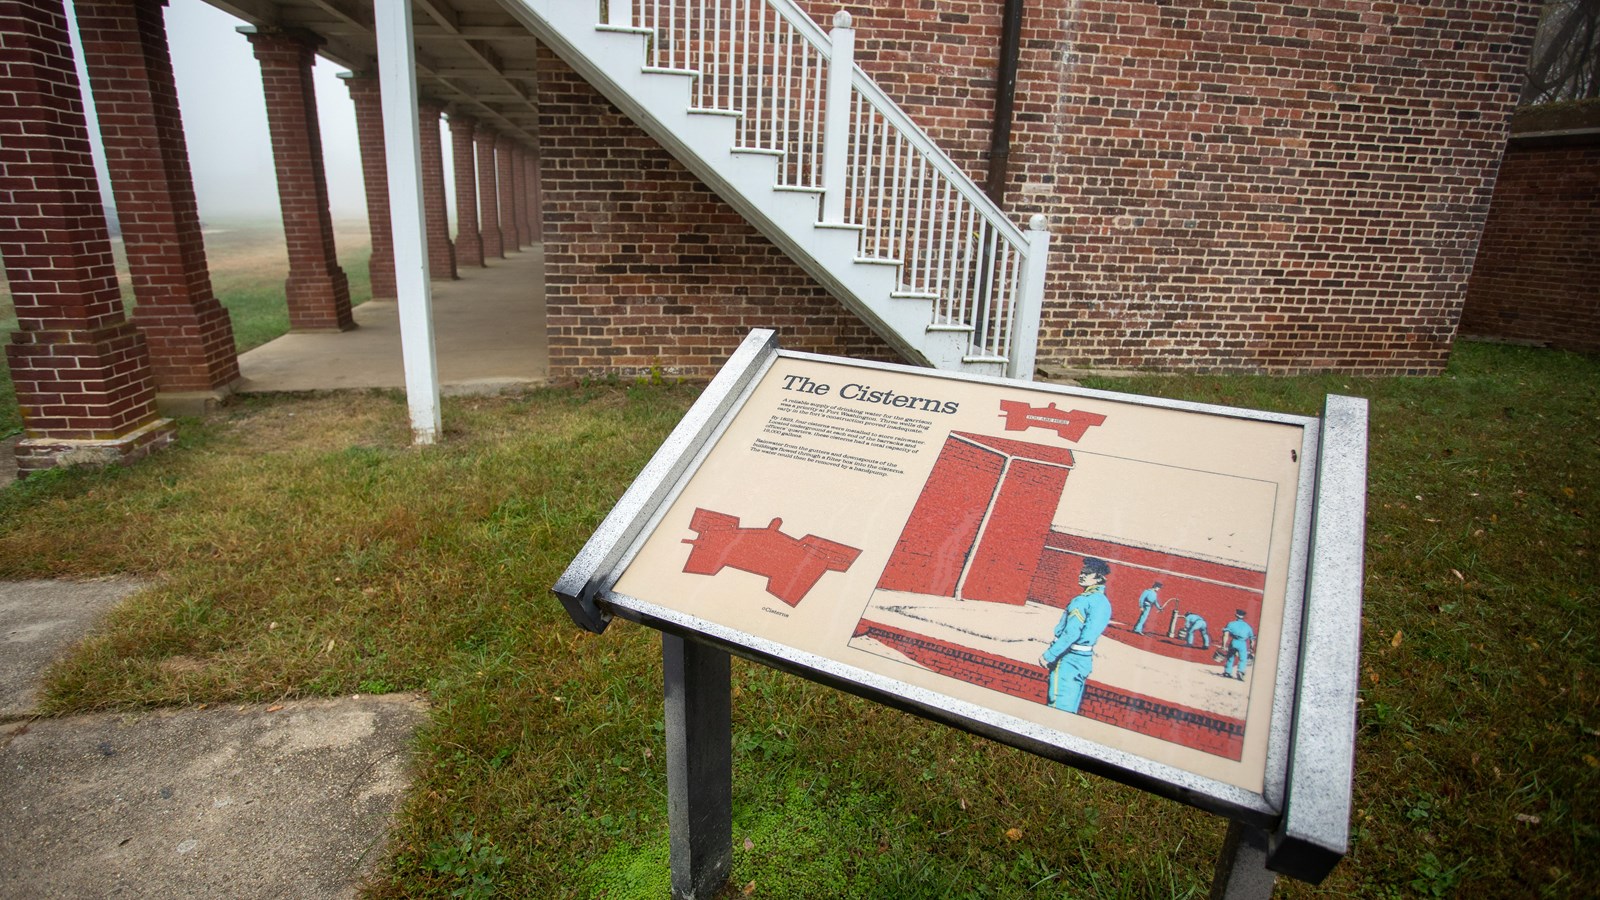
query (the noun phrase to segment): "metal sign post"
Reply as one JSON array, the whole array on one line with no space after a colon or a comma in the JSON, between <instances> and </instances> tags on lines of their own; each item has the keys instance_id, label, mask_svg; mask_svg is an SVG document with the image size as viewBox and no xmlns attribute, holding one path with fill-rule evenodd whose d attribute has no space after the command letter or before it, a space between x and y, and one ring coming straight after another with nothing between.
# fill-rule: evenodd
<instances>
[{"instance_id":1,"label":"metal sign post","mask_svg":"<svg viewBox=\"0 0 1600 900\"><path fill-rule=\"evenodd\" d=\"M771 331L756 331L736 351L557 582L554 590L578 625L600 633L616 615L663 631L673 892L678 897L709 897L725 882L731 859L731 747L729 657L732 653L1212 812L1231 820L1213 886L1213 897L1266 898L1278 873L1317 883L1346 852L1353 759L1365 506L1366 404L1357 398L1330 397L1320 419L858 362L780 350ZM1149 620L1170 604L1175 612L1164 628Z\"/></svg>"}]
</instances>

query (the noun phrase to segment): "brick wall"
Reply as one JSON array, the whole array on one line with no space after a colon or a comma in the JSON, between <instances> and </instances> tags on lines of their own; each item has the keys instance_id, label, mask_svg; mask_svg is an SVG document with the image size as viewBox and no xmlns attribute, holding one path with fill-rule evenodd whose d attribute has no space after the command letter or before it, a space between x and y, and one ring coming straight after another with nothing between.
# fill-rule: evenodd
<instances>
[{"instance_id":1,"label":"brick wall","mask_svg":"<svg viewBox=\"0 0 1600 900\"><path fill-rule=\"evenodd\" d=\"M1600 194L1600 130L1564 140L1514 139L1508 145L1469 285L1461 325L1462 334L1539 343L1565 349L1592 352L1600 351Z\"/></svg>"},{"instance_id":2,"label":"brick wall","mask_svg":"<svg viewBox=\"0 0 1600 900\"><path fill-rule=\"evenodd\" d=\"M1019 223L1037 211L1050 217L1054 235L1039 361L1066 365L1288 372L1330 369L1369 374L1437 372L1446 362L1537 15L1536 0L1438 4L1350 0L1326 4L1082 0L1071 4L1029 2L1023 33L1006 208ZM587 293L649 297L650 327L678 330L645 340L666 364L699 371L706 364L691 330L705 327L703 287L657 278L653 289L632 281L657 235L712 239L722 212L670 162L589 92L577 97L565 68L551 62L552 84L541 87L548 150L569 168L544 175L566 224L574 216L602 227L575 249L583 275L605 277ZM971 0L926 0L913 4L845 4L855 17L859 63L980 183L985 178L1002 3ZM586 343L578 369L643 358L632 330L643 323L632 306L597 304L557 326L556 340ZM743 259L751 287L776 279L798 294L807 290L786 262L760 254ZM712 283L728 257L675 251L657 265L691 267ZM571 189L573 152L581 147L611 158L584 160L597 194ZM828 24L837 5L803 0L815 20ZM878 343L853 337L837 346L848 351ZM641 232L627 216L637 211L652 220ZM685 203L667 199L680 183Z\"/></svg>"},{"instance_id":3,"label":"brick wall","mask_svg":"<svg viewBox=\"0 0 1600 900\"><path fill-rule=\"evenodd\" d=\"M99 125L120 219L137 306L133 320L148 346L155 385L162 392L204 392L227 387L239 377L231 321L212 291L164 23L163 0L81 0L75 6L92 85Z\"/></svg>"},{"instance_id":4,"label":"brick wall","mask_svg":"<svg viewBox=\"0 0 1600 900\"><path fill-rule=\"evenodd\" d=\"M546 261L546 288L551 375L562 379L611 372L637 374L659 365L672 374L704 376L715 372L752 327L777 327L787 348L890 360L896 356L880 339L553 54L542 48L539 61L541 155L539 161Z\"/></svg>"},{"instance_id":5,"label":"brick wall","mask_svg":"<svg viewBox=\"0 0 1600 900\"><path fill-rule=\"evenodd\" d=\"M8 0L0 3L0 68L7 76L0 98L0 247L19 325L5 349L27 437L17 451L22 473L51 466L74 451L73 441L125 441L125 447L109 449L111 459L127 457L171 440L171 423L156 417L148 351L142 337L126 319L117 282L63 10L60 0Z\"/></svg>"},{"instance_id":6,"label":"brick wall","mask_svg":"<svg viewBox=\"0 0 1600 900\"><path fill-rule=\"evenodd\" d=\"M984 516L1004 466L1005 455L948 437L911 512L877 586L881 589L954 597L966 557L975 542Z\"/></svg>"}]
</instances>

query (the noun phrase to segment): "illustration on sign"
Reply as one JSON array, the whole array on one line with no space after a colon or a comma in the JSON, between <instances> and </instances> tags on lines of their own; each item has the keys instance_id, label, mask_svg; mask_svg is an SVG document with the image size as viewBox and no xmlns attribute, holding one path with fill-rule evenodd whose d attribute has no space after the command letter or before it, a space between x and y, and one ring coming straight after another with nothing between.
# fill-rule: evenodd
<instances>
[{"instance_id":1,"label":"illustration on sign","mask_svg":"<svg viewBox=\"0 0 1600 900\"><path fill-rule=\"evenodd\" d=\"M909 662L947 676L1235 760L1241 757L1249 686L1214 682L1213 675L1244 682L1255 634L1247 621L1259 621L1265 571L1060 530L1054 523L1069 476L1079 467L1072 450L983 435L951 432L921 492L850 643L856 648ZM1175 622L1181 614L1188 625L1181 633L1152 634L1143 628L1167 584ZM1203 615L1231 609L1229 655L1212 658Z\"/></svg>"},{"instance_id":2,"label":"illustration on sign","mask_svg":"<svg viewBox=\"0 0 1600 900\"><path fill-rule=\"evenodd\" d=\"M683 569L687 574L716 575L726 566L767 577L766 591L792 607L798 605L825 572L847 572L861 550L811 535L796 539L781 533L782 518L775 518L764 528L741 528L739 517L697 508L689 527L698 533L696 538L682 541L693 547Z\"/></svg>"},{"instance_id":3,"label":"illustration on sign","mask_svg":"<svg viewBox=\"0 0 1600 900\"><path fill-rule=\"evenodd\" d=\"M958 380L816 360L780 358L752 386L735 414L669 503L616 580L616 593L704 622L1055 731L1070 733L1253 790L1262 788L1305 429L1300 424L1161 407L1105 395L1072 395L1010 383Z\"/></svg>"}]
</instances>

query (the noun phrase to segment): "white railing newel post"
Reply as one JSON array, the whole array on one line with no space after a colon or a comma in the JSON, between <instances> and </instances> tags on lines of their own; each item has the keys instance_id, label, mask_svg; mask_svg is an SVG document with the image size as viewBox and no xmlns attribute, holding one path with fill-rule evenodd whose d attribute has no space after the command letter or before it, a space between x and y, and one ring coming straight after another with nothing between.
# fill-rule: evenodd
<instances>
[{"instance_id":1,"label":"white railing newel post","mask_svg":"<svg viewBox=\"0 0 1600 900\"><path fill-rule=\"evenodd\" d=\"M1027 236L1027 252L1019 297L1013 323L1009 377L1021 380L1032 380L1034 371L1041 318L1050 238L1048 221L1044 215L1036 214L1030 218Z\"/></svg>"},{"instance_id":2,"label":"white railing newel post","mask_svg":"<svg viewBox=\"0 0 1600 900\"><path fill-rule=\"evenodd\" d=\"M845 190L847 175L850 95L853 69L854 31L848 11L841 10L834 15L834 28L831 33L831 50L826 89L826 110L823 134L822 175L823 200L821 221L830 224L843 224L845 213Z\"/></svg>"},{"instance_id":3,"label":"white railing newel post","mask_svg":"<svg viewBox=\"0 0 1600 900\"><path fill-rule=\"evenodd\" d=\"M607 7L608 12L606 24L613 27L630 27L634 26L633 7L633 0L608 0Z\"/></svg>"}]
</instances>

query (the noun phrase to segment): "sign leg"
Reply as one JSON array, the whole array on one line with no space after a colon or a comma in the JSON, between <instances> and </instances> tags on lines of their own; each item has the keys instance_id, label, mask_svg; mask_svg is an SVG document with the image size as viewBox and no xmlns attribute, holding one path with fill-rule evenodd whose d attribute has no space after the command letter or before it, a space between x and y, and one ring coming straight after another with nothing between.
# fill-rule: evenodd
<instances>
[{"instance_id":1,"label":"sign leg","mask_svg":"<svg viewBox=\"0 0 1600 900\"><path fill-rule=\"evenodd\" d=\"M1268 900L1272 895L1277 875L1266 868L1268 836L1264 830L1231 820L1217 864L1210 896L1211 900Z\"/></svg>"},{"instance_id":2,"label":"sign leg","mask_svg":"<svg viewBox=\"0 0 1600 900\"><path fill-rule=\"evenodd\" d=\"M731 808L732 804L730 657L725 651L663 632L662 638L664 671L669 834L672 896L677 900L708 900L721 888L730 870L732 850Z\"/></svg>"}]
</instances>

